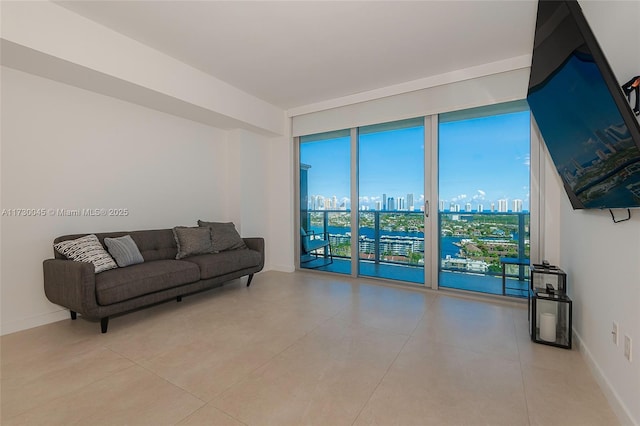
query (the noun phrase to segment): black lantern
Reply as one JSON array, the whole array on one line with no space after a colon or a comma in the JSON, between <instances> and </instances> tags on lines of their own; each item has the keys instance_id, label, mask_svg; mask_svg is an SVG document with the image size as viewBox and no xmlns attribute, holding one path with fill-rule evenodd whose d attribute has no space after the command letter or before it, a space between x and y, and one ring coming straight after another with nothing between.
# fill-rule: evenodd
<instances>
[{"instance_id":1,"label":"black lantern","mask_svg":"<svg viewBox=\"0 0 640 426\"><path fill-rule=\"evenodd\" d=\"M533 290L530 299L530 331L531 339L535 342L570 349L572 345L572 300L565 294L554 293L548 292L546 290Z\"/></svg>"},{"instance_id":2,"label":"black lantern","mask_svg":"<svg viewBox=\"0 0 640 426\"><path fill-rule=\"evenodd\" d=\"M530 268L531 274L531 288L533 291L540 290L547 290L554 293L565 294L567 290L566 285L566 273L559 268L555 266L547 264L535 264Z\"/></svg>"}]
</instances>

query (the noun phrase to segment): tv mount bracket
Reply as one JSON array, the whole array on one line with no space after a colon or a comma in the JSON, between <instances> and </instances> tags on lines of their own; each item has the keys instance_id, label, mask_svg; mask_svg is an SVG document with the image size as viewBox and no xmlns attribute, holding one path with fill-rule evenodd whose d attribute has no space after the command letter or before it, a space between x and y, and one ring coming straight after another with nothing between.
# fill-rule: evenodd
<instances>
[{"instance_id":1,"label":"tv mount bracket","mask_svg":"<svg viewBox=\"0 0 640 426\"><path fill-rule=\"evenodd\" d=\"M621 87L629 102L631 103L631 93L635 91L635 107L632 109L636 116L640 116L640 76L634 76L633 78L623 85Z\"/></svg>"}]
</instances>

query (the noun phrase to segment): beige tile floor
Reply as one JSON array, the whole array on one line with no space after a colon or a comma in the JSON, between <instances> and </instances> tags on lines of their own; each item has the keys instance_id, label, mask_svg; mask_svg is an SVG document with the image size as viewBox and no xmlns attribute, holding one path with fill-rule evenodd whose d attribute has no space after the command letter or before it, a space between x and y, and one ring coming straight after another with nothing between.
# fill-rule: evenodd
<instances>
[{"instance_id":1,"label":"beige tile floor","mask_svg":"<svg viewBox=\"0 0 640 426\"><path fill-rule=\"evenodd\" d=\"M250 289L237 280L222 288L186 298L179 304L172 302L111 319L109 333L102 335L96 322L67 320L1 337L1 421L2 425L303 425L610 425L619 424L579 353L532 343L528 338L526 305L462 298L449 293L411 290L373 284L367 281L302 272L292 273L268 272L257 274Z\"/></svg>"}]
</instances>

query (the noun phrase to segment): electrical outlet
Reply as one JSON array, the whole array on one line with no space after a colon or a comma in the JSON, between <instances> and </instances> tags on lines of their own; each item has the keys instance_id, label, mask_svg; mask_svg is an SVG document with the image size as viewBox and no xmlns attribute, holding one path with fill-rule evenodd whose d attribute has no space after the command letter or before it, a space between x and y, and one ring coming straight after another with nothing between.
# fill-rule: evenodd
<instances>
[{"instance_id":1,"label":"electrical outlet","mask_svg":"<svg viewBox=\"0 0 640 426\"><path fill-rule=\"evenodd\" d=\"M618 327L618 323L614 321L612 327L611 336L612 334L612 341L614 344L614 345L618 346L618 332L619 328Z\"/></svg>"},{"instance_id":2,"label":"electrical outlet","mask_svg":"<svg viewBox=\"0 0 640 426\"><path fill-rule=\"evenodd\" d=\"M632 360L632 342L631 338L627 335L625 335L624 338L624 355L630 363Z\"/></svg>"}]
</instances>

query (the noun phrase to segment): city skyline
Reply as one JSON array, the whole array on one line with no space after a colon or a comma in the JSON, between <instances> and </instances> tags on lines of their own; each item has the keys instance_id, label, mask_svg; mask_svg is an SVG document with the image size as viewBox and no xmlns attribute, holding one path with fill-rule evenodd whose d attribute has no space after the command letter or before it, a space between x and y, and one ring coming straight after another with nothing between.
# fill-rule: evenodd
<instances>
[{"instance_id":1,"label":"city skyline","mask_svg":"<svg viewBox=\"0 0 640 426\"><path fill-rule=\"evenodd\" d=\"M441 123L439 127L439 198L430 202L441 211L467 211L467 204L471 203L471 211L477 211L480 205L483 211L500 211L529 211L529 206L530 116L528 111ZM399 202L405 203L401 211L420 211L424 205L424 130L421 126L388 131L372 132L360 136L359 147L360 166L359 171L360 194L358 206L359 210L385 210L383 195L393 199L395 210L399 208ZM301 144L301 163L308 165L308 208L316 207L326 209L328 199L332 209L350 210L352 206L350 196L350 137L344 137ZM504 202L508 203L506 210L499 207ZM439 208L444 201L444 209Z\"/></svg>"},{"instance_id":2,"label":"city skyline","mask_svg":"<svg viewBox=\"0 0 640 426\"><path fill-rule=\"evenodd\" d=\"M456 203L451 203L447 204L444 200L439 200L439 211L448 212L527 212L528 210L524 208L524 200L520 199L499 199L496 203L492 202L488 203L479 202L473 203L468 202L463 205ZM359 210L364 211L370 210L377 211L424 211L424 204L417 205L409 203L412 194L407 194L407 198L403 197L387 197L387 202L386 206L378 199L373 207L361 204ZM321 195L310 195L308 209L311 210L349 210L350 206L343 200L339 203L336 196L329 197L325 197ZM379 198L383 200L384 196Z\"/></svg>"}]
</instances>

